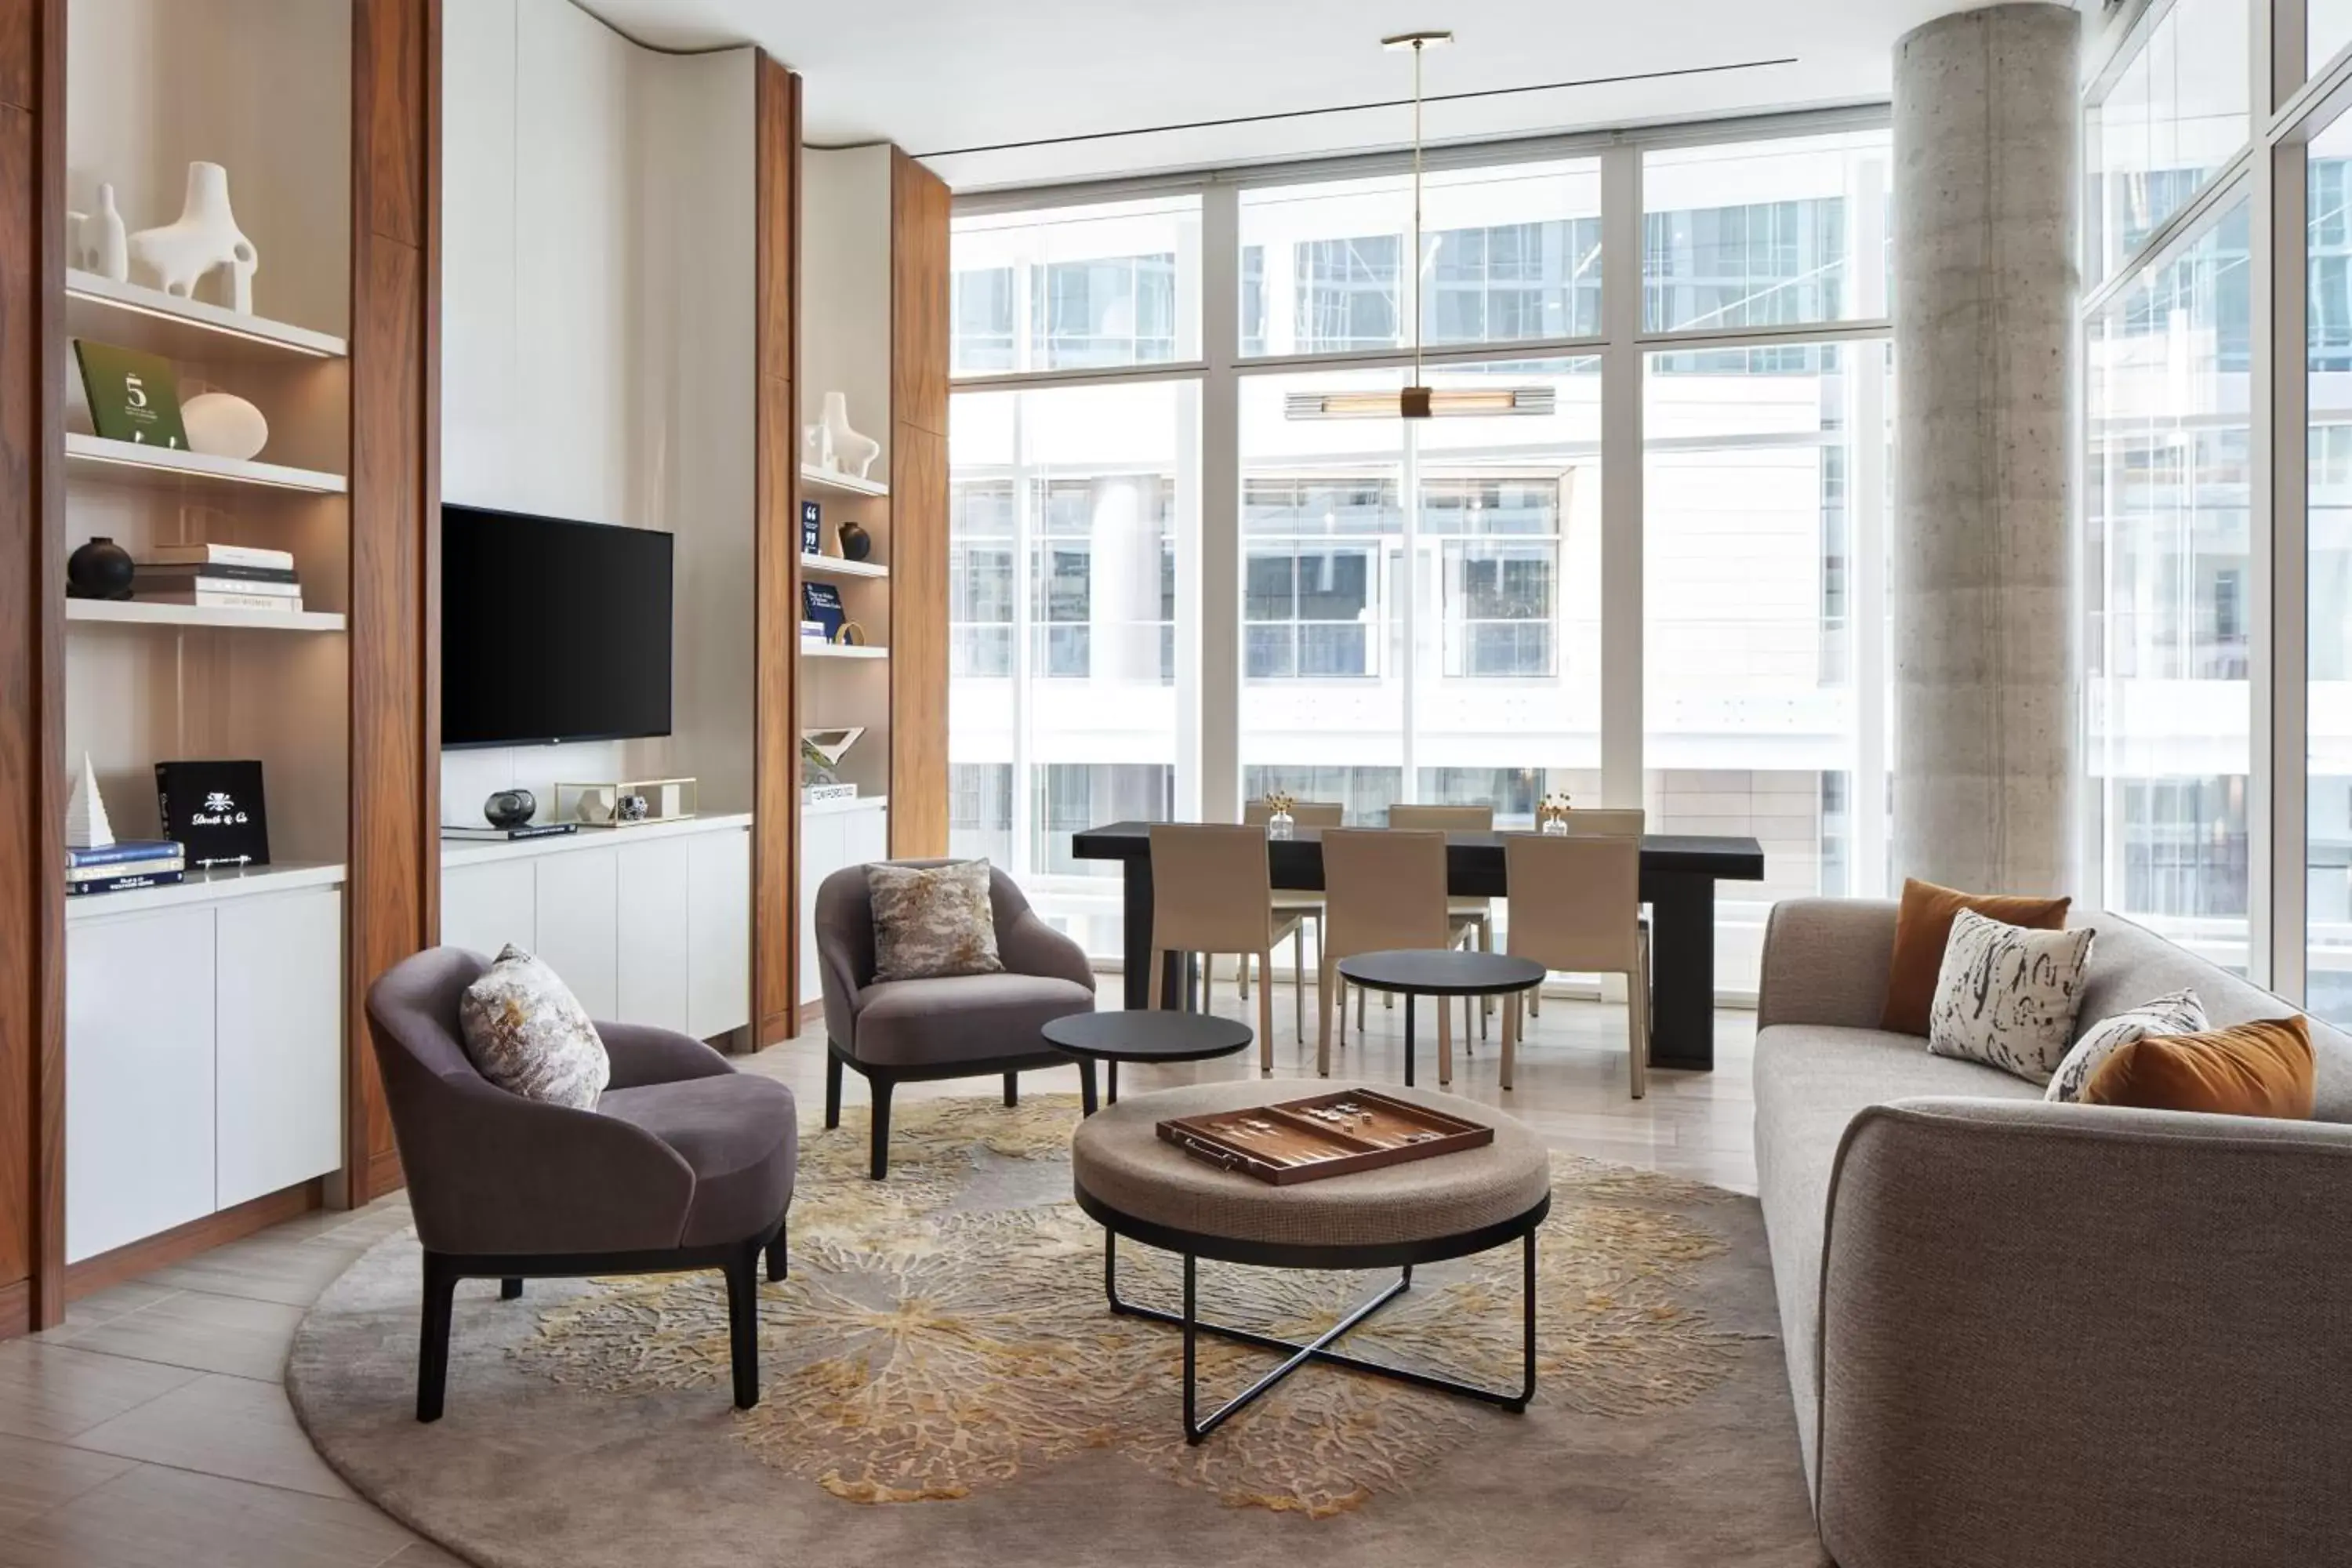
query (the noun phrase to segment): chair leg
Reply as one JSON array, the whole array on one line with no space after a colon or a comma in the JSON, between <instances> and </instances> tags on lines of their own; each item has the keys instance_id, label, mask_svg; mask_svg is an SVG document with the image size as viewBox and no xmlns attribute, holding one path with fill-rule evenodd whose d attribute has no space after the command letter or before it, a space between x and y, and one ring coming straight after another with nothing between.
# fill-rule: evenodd
<instances>
[{"instance_id":1,"label":"chair leg","mask_svg":"<svg viewBox=\"0 0 2352 1568\"><path fill-rule=\"evenodd\" d=\"M761 1247L755 1243L744 1246L725 1266L734 1405L738 1409L752 1409L759 1402L757 1278Z\"/></svg>"},{"instance_id":2,"label":"chair leg","mask_svg":"<svg viewBox=\"0 0 2352 1568\"><path fill-rule=\"evenodd\" d=\"M1365 1029L1366 989L1360 985L1356 987L1356 1014L1355 1024L1358 1038L1360 1043ZM1384 994L1389 1006L1393 1006L1393 994Z\"/></svg>"},{"instance_id":3,"label":"chair leg","mask_svg":"<svg viewBox=\"0 0 2352 1568\"><path fill-rule=\"evenodd\" d=\"M828 1130L838 1129L840 1119L844 1068L842 1058L829 1049L827 1055L825 1086L824 1127Z\"/></svg>"},{"instance_id":4,"label":"chair leg","mask_svg":"<svg viewBox=\"0 0 2352 1568\"><path fill-rule=\"evenodd\" d=\"M1293 931L1294 963L1294 995L1295 1032L1298 1045L1304 1045L1304 1005L1305 974L1304 953L1306 936L1305 927L1303 923Z\"/></svg>"},{"instance_id":5,"label":"chair leg","mask_svg":"<svg viewBox=\"0 0 2352 1568\"><path fill-rule=\"evenodd\" d=\"M1147 986L1148 1007L1156 1012L1162 1006L1164 984L1165 951L1155 946L1150 950Z\"/></svg>"},{"instance_id":6,"label":"chair leg","mask_svg":"<svg viewBox=\"0 0 2352 1568\"><path fill-rule=\"evenodd\" d=\"M1531 1017L1540 1016L1541 989L1540 984L1529 994L1528 1005L1528 1013Z\"/></svg>"},{"instance_id":7,"label":"chair leg","mask_svg":"<svg viewBox=\"0 0 2352 1568\"><path fill-rule=\"evenodd\" d=\"M422 1424L440 1420L444 1411L455 1289L459 1276L447 1258L428 1251L423 1255L423 1291L415 1418Z\"/></svg>"},{"instance_id":8,"label":"chair leg","mask_svg":"<svg viewBox=\"0 0 2352 1568\"><path fill-rule=\"evenodd\" d=\"M1482 1037L1489 1037L1491 1031L1490 1020L1495 1010L1496 998L1491 994L1480 998L1479 1014L1479 1031ZM1478 952L1488 953L1493 952L1493 924L1491 916L1477 922Z\"/></svg>"},{"instance_id":9,"label":"chair leg","mask_svg":"<svg viewBox=\"0 0 2352 1568\"><path fill-rule=\"evenodd\" d=\"M1336 1001L1343 1027L1345 1020L1345 1002L1343 996L1334 996L1336 972L1333 961L1327 955L1319 955L1319 970L1318 994L1318 1033L1317 1063L1318 1075L1327 1078L1330 1074L1332 1023L1332 1014Z\"/></svg>"},{"instance_id":10,"label":"chair leg","mask_svg":"<svg viewBox=\"0 0 2352 1568\"><path fill-rule=\"evenodd\" d=\"M1507 1091L1513 1089L1514 1085L1519 1016L1523 993L1512 993L1502 998L1502 1033L1499 1079L1500 1088Z\"/></svg>"},{"instance_id":11,"label":"chair leg","mask_svg":"<svg viewBox=\"0 0 2352 1568\"><path fill-rule=\"evenodd\" d=\"M893 1080L887 1076L869 1075L869 1086L872 1100L869 1164L870 1180L881 1181L887 1176L889 1116Z\"/></svg>"},{"instance_id":12,"label":"chair leg","mask_svg":"<svg viewBox=\"0 0 2352 1568\"><path fill-rule=\"evenodd\" d=\"M1453 1075L1452 1031L1451 1026L1452 1009L1441 996L1433 1010L1436 1015L1438 1029L1438 1065L1440 1088L1450 1086ZM1465 1016L1467 1001L1465 997Z\"/></svg>"},{"instance_id":13,"label":"chair leg","mask_svg":"<svg viewBox=\"0 0 2352 1568\"><path fill-rule=\"evenodd\" d=\"M1258 1029L1262 1076L1271 1077L1274 1067L1274 1050L1272 1043L1273 1002L1270 986L1264 982L1271 968L1271 951L1266 951L1255 955L1258 961L1261 983L1258 988ZM1250 961L1250 955L1244 955L1242 962L1246 965Z\"/></svg>"},{"instance_id":14,"label":"chair leg","mask_svg":"<svg viewBox=\"0 0 2352 1568\"><path fill-rule=\"evenodd\" d=\"M1637 1100L1644 1098L1646 1092L1647 1053L1647 999L1642 975L1638 971L1626 975L1629 990L1628 1026L1629 1068L1631 1098Z\"/></svg>"},{"instance_id":15,"label":"chair leg","mask_svg":"<svg viewBox=\"0 0 2352 1568\"><path fill-rule=\"evenodd\" d=\"M513 1300L520 1299L523 1294L523 1280L519 1278L503 1278L500 1282L500 1300Z\"/></svg>"},{"instance_id":16,"label":"chair leg","mask_svg":"<svg viewBox=\"0 0 2352 1568\"><path fill-rule=\"evenodd\" d=\"M787 1243L788 1226L781 1221L776 1234L765 1247L766 1277L769 1282L778 1282L787 1278L788 1270Z\"/></svg>"},{"instance_id":17,"label":"chair leg","mask_svg":"<svg viewBox=\"0 0 2352 1568\"><path fill-rule=\"evenodd\" d=\"M1244 953L1236 956L1236 983L1238 998L1244 1003L1248 1000L1251 981L1250 965L1250 955ZM1262 986L1265 977L1261 972L1260 980Z\"/></svg>"}]
</instances>

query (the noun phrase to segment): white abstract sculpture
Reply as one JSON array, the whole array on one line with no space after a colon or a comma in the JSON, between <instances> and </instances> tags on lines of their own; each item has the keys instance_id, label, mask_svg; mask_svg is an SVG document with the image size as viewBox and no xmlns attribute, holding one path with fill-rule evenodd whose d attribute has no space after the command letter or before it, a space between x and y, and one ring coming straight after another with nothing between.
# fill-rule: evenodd
<instances>
[{"instance_id":1,"label":"white abstract sculpture","mask_svg":"<svg viewBox=\"0 0 2352 1568\"><path fill-rule=\"evenodd\" d=\"M257 268L257 249L236 226L229 206L226 169L215 163L194 162L189 166L183 215L172 225L138 232L129 237L129 258L153 286L178 297L192 298L197 282L216 268L228 268L231 279L231 308L243 314L251 311L251 279Z\"/></svg>"},{"instance_id":2,"label":"white abstract sculpture","mask_svg":"<svg viewBox=\"0 0 2352 1568\"><path fill-rule=\"evenodd\" d=\"M183 402L182 417L191 452L241 460L251 459L262 450L268 437L268 423L257 406L246 399L226 392L205 391Z\"/></svg>"},{"instance_id":3,"label":"white abstract sculpture","mask_svg":"<svg viewBox=\"0 0 2352 1568\"><path fill-rule=\"evenodd\" d=\"M116 205L114 187L108 182L99 187L99 209L81 219L79 230L81 266L114 282L129 280L129 249L124 222Z\"/></svg>"},{"instance_id":4,"label":"white abstract sculpture","mask_svg":"<svg viewBox=\"0 0 2352 1568\"><path fill-rule=\"evenodd\" d=\"M81 773L69 801L66 826L66 842L69 848L106 847L115 843L89 755L86 752Z\"/></svg>"},{"instance_id":5,"label":"white abstract sculpture","mask_svg":"<svg viewBox=\"0 0 2352 1568\"><path fill-rule=\"evenodd\" d=\"M834 467L843 471L854 471L855 477L863 480L880 450L880 442L854 430L847 422L845 393L826 392L823 405L822 426L831 447Z\"/></svg>"}]
</instances>

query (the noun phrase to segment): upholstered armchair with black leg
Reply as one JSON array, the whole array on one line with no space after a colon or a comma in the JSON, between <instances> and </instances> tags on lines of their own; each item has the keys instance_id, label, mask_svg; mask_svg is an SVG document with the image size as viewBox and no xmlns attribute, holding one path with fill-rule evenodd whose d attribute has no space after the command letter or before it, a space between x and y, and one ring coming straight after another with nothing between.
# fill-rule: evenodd
<instances>
[{"instance_id":1,"label":"upholstered armchair with black leg","mask_svg":"<svg viewBox=\"0 0 2352 1568\"><path fill-rule=\"evenodd\" d=\"M873 1103L869 1174L877 1181L886 1176L892 1088L900 1081L1003 1075L1005 1104L1017 1104L1017 1073L1027 1069L1069 1067L1071 1058L1045 1046L1040 1031L1048 1021L1095 1009L1094 975L1083 949L1038 917L1011 877L991 867L989 900L1001 972L877 982L874 906L864 865L832 872L818 889L814 921L828 1042L825 1127L838 1128L844 1068L853 1068L867 1079ZM905 860L889 865L937 868L949 860Z\"/></svg>"},{"instance_id":2,"label":"upholstered armchair with black leg","mask_svg":"<svg viewBox=\"0 0 2352 1568\"><path fill-rule=\"evenodd\" d=\"M461 1043L459 1000L488 963L472 952L439 947L402 961L370 986L366 1007L425 1264L417 1408L421 1422L442 1415L455 1286L461 1278L499 1278L504 1299L520 1296L523 1279L719 1268L727 1276L735 1405L747 1409L758 1402L756 1291L762 1250L770 1279L783 1278L786 1212L793 1191L797 1132L793 1096L782 1083L738 1071L700 1041L656 1028L606 1023L595 1026L611 1061L611 1080L592 1110L518 1097L479 1075Z\"/></svg>"}]
</instances>

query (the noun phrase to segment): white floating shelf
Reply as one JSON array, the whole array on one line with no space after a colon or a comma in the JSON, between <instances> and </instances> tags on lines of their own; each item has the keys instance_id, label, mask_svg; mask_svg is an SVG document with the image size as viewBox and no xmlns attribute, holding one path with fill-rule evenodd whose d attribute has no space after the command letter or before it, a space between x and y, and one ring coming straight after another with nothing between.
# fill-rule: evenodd
<instances>
[{"instance_id":1,"label":"white floating shelf","mask_svg":"<svg viewBox=\"0 0 2352 1568\"><path fill-rule=\"evenodd\" d=\"M184 361L285 363L289 357L337 360L348 358L348 343L343 338L175 296L138 284L115 281L95 273L69 268L66 280L67 333Z\"/></svg>"},{"instance_id":2,"label":"white floating shelf","mask_svg":"<svg viewBox=\"0 0 2352 1568\"><path fill-rule=\"evenodd\" d=\"M337 613L310 611L290 612L226 607L204 607L133 600L117 601L68 598L65 605L68 622L201 627L244 628L280 631L340 632L346 629L346 616Z\"/></svg>"},{"instance_id":3,"label":"white floating shelf","mask_svg":"<svg viewBox=\"0 0 2352 1568\"><path fill-rule=\"evenodd\" d=\"M803 571L819 574L875 579L887 578L889 574L888 567L884 563L850 560L841 557L803 553L802 560Z\"/></svg>"},{"instance_id":4,"label":"white floating shelf","mask_svg":"<svg viewBox=\"0 0 2352 1568\"><path fill-rule=\"evenodd\" d=\"M880 659L888 658L888 648L868 645L847 645L803 641L800 650L803 656L810 658L855 659Z\"/></svg>"},{"instance_id":5,"label":"white floating shelf","mask_svg":"<svg viewBox=\"0 0 2352 1568\"><path fill-rule=\"evenodd\" d=\"M824 469L803 463L799 471L803 487L824 491L873 498L887 497L889 492L886 482L857 478L840 471Z\"/></svg>"},{"instance_id":6,"label":"white floating shelf","mask_svg":"<svg viewBox=\"0 0 2352 1568\"><path fill-rule=\"evenodd\" d=\"M345 476L252 460L240 460L112 440L84 433L68 432L65 437L68 469L81 479L179 490L192 485L257 486L319 494L341 495L349 490Z\"/></svg>"}]
</instances>

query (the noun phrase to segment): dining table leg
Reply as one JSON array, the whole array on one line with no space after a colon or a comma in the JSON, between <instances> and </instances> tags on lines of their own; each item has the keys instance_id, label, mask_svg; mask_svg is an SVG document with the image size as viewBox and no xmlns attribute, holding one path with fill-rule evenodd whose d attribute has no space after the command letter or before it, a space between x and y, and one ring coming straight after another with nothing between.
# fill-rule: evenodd
<instances>
[{"instance_id":1,"label":"dining table leg","mask_svg":"<svg viewBox=\"0 0 2352 1568\"><path fill-rule=\"evenodd\" d=\"M1149 855L1141 855L1123 860L1122 891L1123 1005L1126 1009L1139 1011L1150 1007L1149 973L1151 955L1154 891ZM1188 1011L1197 966L1192 954L1171 952L1163 957L1162 1006L1169 1010Z\"/></svg>"},{"instance_id":2,"label":"dining table leg","mask_svg":"<svg viewBox=\"0 0 2352 1568\"><path fill-rule=\"evenodd\" d=\"M1714 1069L1715 920L1715 878L1705 875L1655 873L1643 877L1643 892L1651 908L1653 932L1653 972L1651 1003L1651 1066L1670 1069L1707 1070Z\"/></svg>"},{"instance_id":3,"label":"dining table leg","mask_svg":"<svg viewBox=\"0 0 2352 1568\"><path fill-rule=\"evenodd\" d=\"M1404 1068L1403 1080L1406 1087L1414 1086L1415 1013L1415 994L1407 991L1404 994ZM1438 1005L1444 1006L1442 998Z\"/></svg>"}]
</instances>

